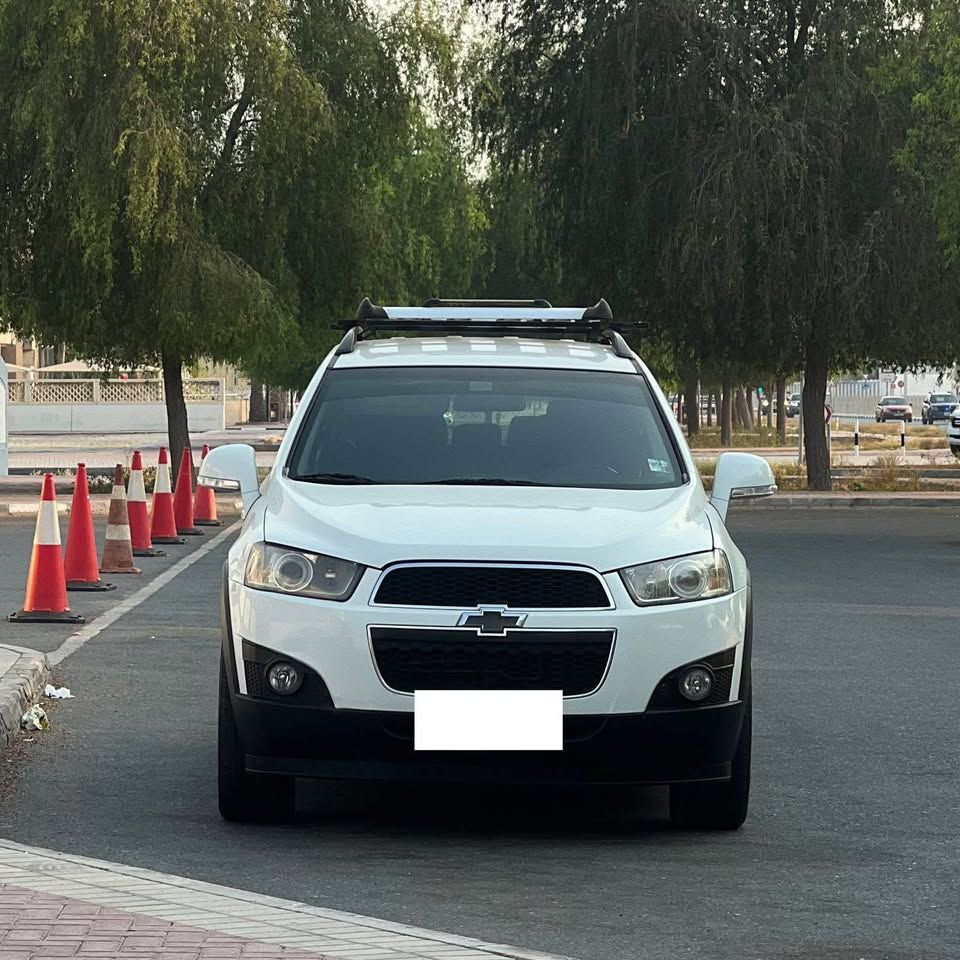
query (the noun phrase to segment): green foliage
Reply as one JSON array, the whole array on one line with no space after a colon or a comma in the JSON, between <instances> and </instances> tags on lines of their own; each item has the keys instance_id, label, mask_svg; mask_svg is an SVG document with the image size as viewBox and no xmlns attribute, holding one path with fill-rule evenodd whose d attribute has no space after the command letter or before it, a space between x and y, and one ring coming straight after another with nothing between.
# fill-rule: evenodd
<instances>
[{"instance_id":1,"label":"green foliage","mask_svg":"<svg viewBox=\"0 0 960 960\"><path fill-rule=\"evenodd\" d=\"M883 76L887 83L905 85L912 93L912 123L905 143L897 156L900 167L912 175L930 199L947 259L952 263L960 256L960 10L955 3L937 1L927 11L915 40L899 58L889 64Z\"/></svg>"},{"instance_id":2,"label":"green foliage","mask_svg":"<svg viewBox=\"0 0 960 960\"><path fill-rule=\"evenodd\" d=\"M201 357L241 364L263 381L302 386L333 339L330 322L351 314L362 295L409 298L451 290L465 295L484 271L486 215L464 159L462 111L456 104L465 62L457 22L426 3L390 18L375 17L361 0L129 0L106 4L95 0L0 0L0 314L18 330L50 342L67 342L80 354L109 361L194 361Z\"/></svg>"}]
</instances>

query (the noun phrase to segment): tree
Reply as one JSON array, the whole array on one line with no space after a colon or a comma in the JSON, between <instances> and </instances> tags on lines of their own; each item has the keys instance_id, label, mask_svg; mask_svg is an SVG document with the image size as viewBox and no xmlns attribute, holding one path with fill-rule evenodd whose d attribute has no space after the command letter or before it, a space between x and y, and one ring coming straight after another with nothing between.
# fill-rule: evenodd
<instances>
[{"instance_id":1,"label":"tree","mask_svg":"<svg viewBox=\"0 0 960 960\"><path fill-rule=\"evenodd\" d=\"M301 70L284 38L286 3L189 0L103 4L82 0L67 6L46 0L35 3L1 0L0 9L0 220L3 224L0 309L17 330L52 341L65 341L84 355L130 364L159 358L163 368L170 439L174 460L188 439L181 375L183 364L203 357L234 361L268 354L290 334L297 297L272 230L261 230L257 258L238 255L223 202L238 177L259 166L265 195L244 206L258 211L260 227L288 216L269 189L301 174L299 143L320 137L329 125L325 91Z\"/></svg>"},{"instance_id":2,"label":"tree","mask_svg":"<svg viewBox=\"0 0 960 960\"><path fill-rule=\"evenodd\" d=\"M479 115L489 145L505 164L530 169L540 201L538 213L568 288L581 291L598 284L628 310L641 303L681 371L691 364L714 370L724 385L720 429L727 440L734 409L733 384L804 369L804 409L821 410L829 372L881 354L913 362L922 354L919 305L928 305L944 280L930 264L929 223L904 196L902 179L890 161L903 134L903 97L879 92L871 77L906 29L886 0L781 0L763 5L727 0L643 0L601 6L576 0L518 0L505 5L491 59L491 92ZM809 485L827 490L831 483L824 428L820 416L811 416L805 436Z\"/></svg>"},{"instance_id":3,"label":"tree","mask_svg":"<svg viewBox=\"0 0 960 960\"><path fill-rule=\"evenodd\" d=\"M456 63L453 41L429 4L381 21L359 0L139 0L116 5L80 0L66 8L52 0L0 0L0 313L22 333L69 344L82 355L123 363L162 362L173 460L189 441L181 375L183 365L203 357L241 364L256 382L301 387L335 335L328 327L375 287L386 296L433 293L442 285L468 286L483 248L484 216L462 155L442 134L451 119L429 105L421 89L424 72ZM435 84L434 106L445 89Z\"/></svg>"}]
</instances>

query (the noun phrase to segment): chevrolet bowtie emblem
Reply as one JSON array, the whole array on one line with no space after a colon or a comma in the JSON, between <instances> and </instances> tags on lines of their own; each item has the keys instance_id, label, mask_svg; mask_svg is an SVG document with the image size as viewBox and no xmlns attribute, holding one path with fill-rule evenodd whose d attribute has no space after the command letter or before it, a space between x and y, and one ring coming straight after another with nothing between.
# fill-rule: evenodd
<instances>
[{"instance_id":1,"label":"chevrolet bowtie emblem","mask_svg":"<svg viewBox=\"0 0 960 960\"><path fill-rule=\"evenodd\" d=\"M525 613L511 613L505 606L479 606L476 611L463 612L458 621L458 626L476 628L480 634L495 635L504 635L507 629L523 626L527 617Z\"/></svg>"}]
</instances>

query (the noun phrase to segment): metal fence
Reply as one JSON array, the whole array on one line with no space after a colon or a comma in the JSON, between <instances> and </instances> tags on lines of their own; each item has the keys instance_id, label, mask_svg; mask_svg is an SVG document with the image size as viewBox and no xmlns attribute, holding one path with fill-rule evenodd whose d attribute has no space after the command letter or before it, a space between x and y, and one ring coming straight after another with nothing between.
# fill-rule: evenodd
<instances>
[{"instance_id":1,"label":"metal fence","mask_svg":"<svg viewBox=\"0 0 960 960\"><path fill-rule=\"evenodd\" d=\"M165 402L163 380L43 379L10 381L8 385L8 403L15 404L142 404ZM220 403L224 398L224 381L220 379L184 380L183 387L186 403Z\"/></svg>"}]
</instances>

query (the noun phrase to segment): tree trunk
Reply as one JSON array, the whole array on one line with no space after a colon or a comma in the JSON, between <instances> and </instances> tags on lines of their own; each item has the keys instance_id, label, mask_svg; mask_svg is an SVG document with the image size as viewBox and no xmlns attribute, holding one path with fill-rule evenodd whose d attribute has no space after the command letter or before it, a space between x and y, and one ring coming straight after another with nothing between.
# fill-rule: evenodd
<instances>
[{"instance_id":1,"label":"tree trunk","mask_svg":"<svg viewBox=\"0 0 960 960\"><path fill-rule=\"evenodd\" d=\"M725 381L722 386L720 414L720 445L723 447L728 447L732 445L732 410L733 406L732 399L732 385Z\"/></svg>"},{"instance_id":2,"label":"tree trunk","mask_svg":"<svg viewBox=\"0 0 960 960\"><path fill-rule=\"evenodd\" d=\"M745 390L742 386L737 389L735 394L737 407L742 424L744 428L752 430L754 426L751 404L748 402Z\"/></svg>"},{"instance_id":3,"label":"tree trunk","mask_svg":"<svg viewBox=\"0 0 960 960\"><path fill-rule=\"evenodd\" d=\"M715 392L709 391L707 395L708 400L707 404L706 419L706 424L709 429L713 426L713 408L716 398Z\"/></svg>"},{"instance_id":4,"label":"tree trunk","mask_svg":"<svg viewBox=\"0 0 960 960\"><path fill-rule=\"evenodd\" d=\"M786 437L786 414L785 410L786 398L785 390L786 388L786 380L783 376L776 380L776 398L777 414L776 423L778 435L781 443L785 443Z\"/></svg>"},{"instance_id":5,"label":"tree trunk","mask_svg":"<svg viewBox=\"0 0 960 960\"><path fill-rule=\"evenodd\" d=\"M267 419L264 386L261 382L251 379L250 384L250 397L248 415L248 422L253 423L262 423Z\"/></svg>"},{"instance_id":6,"label":"tree trunk","mask_svg":"<svg viewBox=\"0 0 960 960\"><path fill-rule=\"evenodd\" d=\"M771 386L768 382L765 387L765 398L767 402L766 415L766 425L768 430L772 429L773 425L773 399Z\"/></svg>"},{"instance_id":7,"label":"tree trunk","mask_svg":"<svg viewBox=\"0 0 960 960\"><path fill-rule=\"evenodd\" d=\"M172 479L175 483L184 449L190 446L187 414L183 391L182 370L182 361L180 357L164 353L161 357L164 387L164 394L168 425L168 439L170 451L170 470Z\"/></svg>"},{"instance_id":8,"label":"tree trunk","mask_svg":"<svg viewBox=\"0 0 960 960\"><path fill-rule=\"evenodd\" d=\"M700 424L700 414L698 389L699 373L696 369L692 369L687 374L684 393L686 406L687 434L692 437L698 433Z\"/></svg>"},{"instance_id":9,"label":"tree trunk","mask_svg":"<svg viewBox=\"0 0 960 960\"><path fill-rule=\"evenodd\" d=\"M801 417L803 417L804 447L806 457L808 489L828 491L832 489L832 482L823 411L825 402L828 368L828 358L826 346L813 334L806 347Z\"/></svg>"}]
</instances>

